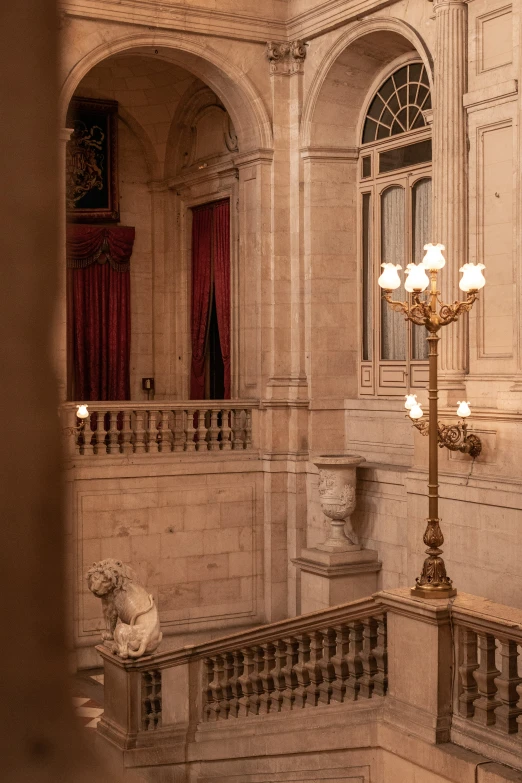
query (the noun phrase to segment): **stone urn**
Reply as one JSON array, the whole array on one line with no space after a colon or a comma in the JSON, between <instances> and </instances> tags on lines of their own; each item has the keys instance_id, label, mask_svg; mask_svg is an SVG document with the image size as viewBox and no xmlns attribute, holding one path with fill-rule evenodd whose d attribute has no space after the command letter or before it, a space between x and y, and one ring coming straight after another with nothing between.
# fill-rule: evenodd
<instances>
[{"instance_id":1,"label":"stone urn","mask_svg":"<svg viewBox=\"0 0 522 783\"><path fill-rule=\"evenodd\" d=\"M321 508L324 514L331 521L331 527L329 535L324 543L317 545L316 549L332 552L352 551L361 549L349 518L355 509L356 501L356 467L364 462L366 458L356 455L321 455L312 462L319 469L320 477L319 491Z\"/></svg>"}]
</instances>

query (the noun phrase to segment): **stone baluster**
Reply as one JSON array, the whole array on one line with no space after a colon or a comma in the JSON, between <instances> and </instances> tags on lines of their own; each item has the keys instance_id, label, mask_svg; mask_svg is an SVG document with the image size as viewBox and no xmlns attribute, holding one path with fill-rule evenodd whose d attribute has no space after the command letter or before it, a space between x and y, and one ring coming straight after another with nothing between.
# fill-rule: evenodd
<instances>
[{"instance_id":1,"label":"stone baluster","mask_svg":"<svg viewBox=\"0 0 522 783\"><path fill-rule=\"evenodd\" d=\"M245 449L250 449L252 446L252 412L250 409L246 409L245 414L245 446L244 444Z\"/></svg>"},{"instance_id":2,"label":"stone baluster","mask_svg":"<svg viewBox=\"0 0 522 783\"><path fill-rule=\"evenodd\" d=\"M270 705L270 712L280 712L283 708L283 695L286 685L284 672L286 660L286 643L282 640L275 641L275 665L273 671L273 675L274 691Z\"/></svg>"},{"instance_id":3,"label":"stone baluster","mask_svg":"<svg viewBox=\"0 0 522 783\"><path fill-rule=\"evenodd\" d=\"M285 711L292 710L295 696L295 689L297 686L297 677L294 667L297 661L297 641L292 636L283 640L286 646L286 662L283 671L285 683L285 688L283 692L283 701L281 709Z\"/></svg>"},{"instance_id":4,"label":"stone baluster","mask_svg":"<svg viewBox=\"0 0 522 783\"><path fill-rule=\"evenodd\" d=\"M147 428L146 433L147 447L148 453L158 453L159 447L158 440L157 411L153 410L147 410Z\"/></svg>"},{"instance_id":5,"label":"stone baluster","mask_svg":"<svg viewBox=\"0 0 522 783\"><path fill-rule=\"evenodd\" d=\"M496 643L493 634L477 634L480 653L480 662L478 667L473 673L478 689L478 697L474 702L474 721L483 726L493 725L495 721L495 709L503 703L496 698L497 688L494 682L500 673L495 665L495 657Z\"/></svg>"},{"instance_id":6,"label":"stone baluster","mask_svg":"<svg viewBox=\"0 0 522 783\"><path fill-rule=\"evenodd\" d=\"M476 681L473 674L478 667L477 646L477 636L475 632L467 628L460 628L460 633L459 644L461 663L459 667L460 680L462 691L459 697L459 714L464 717L469 718L473 717L474 713L474 702L478 696L478 690Z\"/></svg>"},{"instance_id":7,"label":"stone baluster","mask_svg":"<svg viewBox=\"0 0 522 783\"><path fill-rule=\"evenodd\" d=\"M322 682L320 686L319 702L323 704L329 704L332 693L332 685L335 679L335 670L332 661L336 651L336 635L333 628L327 628L323 633L323 653L320 661L320 665L322 676Z\"/></svg>"},{"instance_id":8,"label":"stone baluster","mask_svg":"<svg viewBox=\"0 0 522 783\"><path fill-rule=\"evenodd\" d=\"M253 707L252 703L253 685L251 677L254 671L254 650L251 648L245 648L241 650L243 657L243 671L238 680L241 687L242 694L238 701L238 717L247 717L251 712Z\"/></svg>"},{"instance_id":9,"label":"stone baluster","mask_svg":"<svg viewBox=\"0 0 522 783\"><path fill-rule=\"evenodd\" d=\"M187 437L187 433L185 427L185 423L188 418L185 411L181 410L174 410L173 413L174 420L173 437L173 452L181 452L185 450L185 445Z\"/></svg>"},{"instance_id":10,"label":"stone baluster","mask_svg":"<svg viewBox=\"0 0 522 783\"><path fill-rule=\"evenodd\" d=\"M305 707L314 707L318 705L320 694L320 687L323 680L321 666L320 665L323 653L323 633L320 631L314 631L309 634L310 638L310 655L309 660L306 665L309 672L309 677L310 683L308 687L307 696Z\"/></svg>"},{"instance_id":11,"label":"stone baluster","mask_svg":"<svg viewBox=\"0 0 522 783\"><path fill-rule=\"evenodd\" d=\"M350 635L349 648L347 659L349 672L346 684L346 699L357 699L360 686L359 681L362 675L362 668L361 653L363 645L363 624L359 621L355 621L349 624Z\"/></svg>"},{"instance_id":12,"label":"stone baluster","mask_svg":"<svg viewBox=\"0 0 522 783\"><path fill-rule=\"evenodd\" d=\"M218 655L212 657L213 667L213 677L209 684L209 688L212 693L212 700L210 704L209 715L209 721L216 721L223 717L226 718L226 709L224 715L222 714L224 706L223 681L224 679L224 662L222 657Z\"/></svg>"},{"instance_id":13,"label":"stone baluster","mask_svg":"<svg viewBox=\"0 0 522 783\"><path fill-rule=\"evenodd\" d=\"M243 654L238 650L226 656L228 666L228 659L231 659L232 671L229 681L229 689L230 695L229 714L232 717L238 717L239 701L242 695L241 685L239 679L243 671Z\"/></svg>"},{"instance_id":14,"label":"stone baluster","mask_svg":"<svg viewBox=\"0 0 522 783\"><path fill-rule=\"evenodd\" d=\"M186 410L185 415L186 434L185 447L186 451L196 451L196 439L197 425L196 425L198 413L192 410Z\"/></svg>"},{"instance_id":15,"label":"stone baluster","mask_svg":"<svg viewBox=\"0 0 522 783\"><path fill-rule=\"evenodd\" d=\"M261 675L264 663L264 651L261 646L257 646L254 648L253 671L250 678L252 683L252 693L250 701L250 714L258 715L259 713L261 697L263 693L263 682Z\"/></svg>"},{"instance_id":16,"label":"stone baluster","mask_svg":"<svg viewBox=\"0 0 522 783\"><path fill-rule=\"evenodd\" d=\"M374 687L374 677L377 671L377 667L375 657L373 651L377 643L377 619L370 617L363 620L363 641L361 655L362 673L359 682L360 687L359 691L360 695L371 699Z\"/></svg>"},{"instance_id":17,"label":"stone baluster","mask_svg":"<svg viewBox=\"0 0 522 783\"><path fill-rule=\"evenodd\" d=\"M308 689L310 685L310 674L307 665L310 658L310 639L307 634L300 634L297 636L298 650L298 660L294 667L297 680L297 685L294 696L294 706L297 708L303 708L306 703L308 693Z\"/></svg>"},{"instance_id":18,"label":"stone baluster","mask_svg":"<svg viewBox=\"0 0 522 783\"><path fill-rule=\"evenodd\" d=\"M212 409L210 412L210 426L208 430L209 439L208 444L209 450L214 451L219 450L220 446L218 438L219 434L218 421L218 410Z\"/></svg>"},{"instance_id":19,"label":"stone baluster","mask_svg":"<svg viewBox=\"0 0 522 783\"><path fill-rule=\"evenodd\" d=\"M160 432L158 448L161 453L170 453L172 450L172 433L170 427L170 410L161 410L161 418L159 426L159 434Z\"/></svg>"},{"instance_id":20,"label":"stone baluster","mask_svg":"<svg viewBox=\"0 0 522 783\"><path fill-rule=\"evenodd\" d=\"M161 727L162 709L161 682L161 671L156 670L152 671L147 671L142 673L141 719L142 728L145 732L155 730Z\"/></svg>"},{"instance_id":21,"label":"stone baluster","mask_svg":"<svg viewBox=\"0 0 522 783\"><path fill-rule=\"evenodd\" d=\"M108 433L108 439L107 454L120 454L119 433L117 425L118 421L118 411L112 410L109 412L110 422Z\"/></svg>"},{"instance_id":22,"label":"stone baluster","mask_svg":"<svg viewBox=\"0 0 522 783\"><path fill-rule=\"evenodd\" d=\"M203 703L202 707L203 717L202 715L204 721L209 721L214 695L210 685L214 678L214 662L211 658L203 660Z\"/></svg>"},{"instance_id":23,"label":"stone baluster","mask_svg":"<svg viewBox=\"0 0 522 783\"><path fill-rule=\"evenodd\" d=\"M495 709L495 723L497 728L504 733L509 734L518 732L518 716L522 714L522 709L517 707L518 698L517 687L522 681L518 674L518 666L517 662L518 654L517 645L515 641L504 638L499 640L501 648L502 668L500 676L493 681L497 689L497 693L502 705Z\"/></svg>"},{"instance_id":24,"label":"stone baluster","mask_svg":"<svg viewBox=\"0 0 522 783\"><path fill-rule=\"evenodd\" d=\"M387 636L387 623L386 614L382 614L377 617L377 644L373 651L376 663L377 670L374 676L374 691L376 695L384 696L387 692L388 680L387 673L388 669Z\"/></svg>"},{"instance_id":25,"label":"stone baluster","mask_svg":"<svg viewBox=\"0 0 522 783\"><path fill-rule=\"evenodd\" d=\"M348 664L346 658L349 647L349 628L345 625L341 625L334 627L336 646L336 651L331 661L335 674L335 678L332 685L331 701L343 702L346 689L345 682L348 676Z\"/></svg>"},{"instance_id":26,"label":"stone baluster","mask_svg":"<svg viewBox=\"0 0 522 783\"><path fill-rule=\"evenodd\" d=\"M200 409L197 413L197 419L198 423L197 430L197 451L206 451L208 447L206 439L207 435L207 429L205 420L206 416L206 409Z\"/></svg>"},{"instance_id":27,"label":"stone baluster","mask_svg":"<svg viewBox=\"0 0 522 783\"><path fill-rule=\"evenodd\" d=\"M459 267L467 261L468 242L467 171L467 124L463 98L467 90L467 0L434 0L436 39L434 63L433 140L433 241L443 243L446 247L447 262L441 277L443 302L453 302L458 291ZM462 388L467 367L467 319L461 318L452 325L451 330L443 330L439 351L440 357L439 388L457 389Z\"/></svg>"},{"instance_id":28,"label":"stone baluster","mask_svg":"<svg viewBox=\"0 0 522 783\"><path fill-rule=\"evenodd\" d=\"M272 705L273 701L272 696L275 687L274 683L273 670L275 666L275 647L271 642L262 644L264 664L260 677L262 684L262 693L259 699L259 714L267 714L272 711Z\"/></svg>"},{"instance_id":29,"label":"stone baluster","mask_svg":"<svg viewBox=\"0 0 522 783\"><path fill-rule=\"evenodd\" d=\"M91 412L89 418L85 420L84 424L83 433L77 437L79 443L82 434L83 436L83 455L90 455L97 454L97 429L99 425L99 420L100 416L95 412ZM77 425L77 418L74 419L74 424Z\"/></svg>"},{"instance_id":30,"label":"stone baluster","mask_svg":"<svg viewBox=\"0 0 522 783\"><path fill-rule=\"evenodd\" d=\"M235 408L232 412L232 448L235 450L243 449L243 442L241 420L241 411Z\"/></svg>"},{"instance_id":31,"label":"stone baluster","mask_svg":"<svg viewBox=\"0 0 522 783\"><path fill-rule=\"evenodd\" d=\"M230 410L221 410L221 450L230 450L232 447L232 440L231 442L232 431L230 426L231 414Z\"/></svg>"},{"instance_id":32,"label":"stone baluster","mask_svg":"<svg viewBox=\"0 0 522 783\"><path fill-rule=\"evenodd\" d=\"M135 428L135 443L134 450L136 454L145 453L146 451L146 431L144 427L144 411L139 408L135 410L135 419L136 423Z\"/></svg>"},{"instance_id":33,"label":"stone baluster","mask_svg":"<svg viewBox=\"0 0 522 783\"><path fill-rule=\"evenodd\" d=\"M133 434L131 426L131 411L127 409L123 411L123 414L121 436L122 443L121 444L121 450L123 454L129 454L133 452L132 438Z\"/></svg>"}]
</instances>

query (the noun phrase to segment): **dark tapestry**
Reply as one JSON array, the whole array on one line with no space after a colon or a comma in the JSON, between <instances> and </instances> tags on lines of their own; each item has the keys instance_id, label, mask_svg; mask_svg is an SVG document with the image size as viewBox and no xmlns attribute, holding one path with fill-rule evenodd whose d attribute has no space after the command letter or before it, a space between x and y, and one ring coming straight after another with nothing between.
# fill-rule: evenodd
<instances>
[{"instance_id":1,"label":"dark tapestry","mask_svg":"<svg viewBox=\"0 0 522 783\"><path fill-rule=\"evenodd\" d=\"M117 158L117 102L113 101L81 98L72 98L67 118L67 126L72 129L71 139L67 144L66 171L66 194L68 219L75 222L112 221L119 221Z\"/></svg>"}]
</instances>

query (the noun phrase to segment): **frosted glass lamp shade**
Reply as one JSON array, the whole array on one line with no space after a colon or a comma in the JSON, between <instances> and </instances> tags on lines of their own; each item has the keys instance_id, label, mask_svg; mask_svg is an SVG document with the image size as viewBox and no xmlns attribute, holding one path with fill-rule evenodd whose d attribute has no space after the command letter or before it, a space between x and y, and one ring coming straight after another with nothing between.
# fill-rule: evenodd
<instances>
[{"instance_id":1,"label":"frosted glass lamp shade","mask_svg":"<svg viewBox=\"0 0 522 783\"><path fill-rule=\"evenodd\" d=\"M462 401L462 402L458 401L457 415L462 418L465 418L471 415L471 411L469 406L469 402Z\"/></svg>"},{"instance_id":2,"label":"frosted glass lamp shade","mask_svg":"<svg viewBox=\"0 0 522 783\"><path fill-rule=\"evenodd\" d=\"M397 270L403 268L399 265L395 265L391 263L381 264L383 271L378 279L378 283L381 288L388 291L396 289L400 287L401 283Z\"/></svg>"},{"instance_id":3,"label":"frosted glass lamp shade","mask_svg":"<svg viewBox=\"0 0 522 783\"><path fill-rule=\"evenodd\" d=\"M89 416L88 406L84 404L77 406L77 414L76 414L79 419L87 419Z\"/></svg>"},{"instance_id":4,"label":"frosted glass lamp shade","mask_svg":"<svg viewBox=\"0 0 522 783\"><path fill-rule=\"evenodd\" d=\"M413 394L407 394L409 395L405 395L405 407L408 411L412 409L417 403L417 396Z\"/></svg>"},{"instance_id":5,"label":"frosted glass lamp shade","mask_svg":"<svg viewBox=\"0 0 522 783\"><path fill-rule=\"evenodd\" d=\"M425 255L421 263L426 270L433 271L438 270L443 268L445 264L445 259L441 252L445 249L445 246L441 244L435 244L429 243L424 245Z\"/></svg>"},{"instance_id":6,"label":"frosted glass lamp shade","mask_svg":"<svg viewBox=\"0 0 522 783\"><path fill-rule=\"evenodd\" d=\"M422 263L416 265L412 263L407 265L406 271L407 278L405 282L405 289L410 293L415 292L425 291L429 284L429 279L426 273L425 268Z\"/></svg>"},{"instance_id":7,"label":"frosted glass lamp shade","mask_svg":"<svg viewBox=\"0 0 522 783\"><path fill-rule=\"evenodd\" d=\"M420 405L421 404L415 403L409 412L409 416L414 420L417 420L421 418L424 414Z\"/></svg>"},{"instance_id":8,"label":"frosted glass lamp shade","mask_svg":"<svg viewBox=\"0 0 522 783\"><path fill-rule=\"evenodd\" d=\"M486 282L482 271L486 267L480 263L478 264L468 263L463 265L459 271L462 272L462 277L459 283L459 288L464 292L477 291L483 288Z\"/></svg>"}]
</instances>

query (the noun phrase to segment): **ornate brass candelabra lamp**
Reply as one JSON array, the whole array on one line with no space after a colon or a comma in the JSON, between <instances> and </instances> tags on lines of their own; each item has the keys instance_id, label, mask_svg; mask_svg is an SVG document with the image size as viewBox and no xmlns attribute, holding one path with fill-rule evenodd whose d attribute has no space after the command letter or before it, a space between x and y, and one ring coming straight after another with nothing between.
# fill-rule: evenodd
<instances>
[{"instance_id":1,"label":"ornate brass candelabra lamp","mask_svg":"<svg viewBox=\"0 0 522 783\"><path fill-rule=\"evenodd\" d=\"M408 395L406 404L410 416L419 430L429 437L429 481L428 485L429 515L423 540L428 548L422 571L411 591L413 595L425 598L449 598L457 594L447 573L440 548L444 542L438 514L438 446L459 450L476 457L482 448L478 437L468 433L464 418L470 414L468 402L459 403L458 413L462 418L462 425L442 426L438 421L438 373L437 368L439 333L442 327L448 325L470 310L485 282L482 272L484 264L465 264L460 270L463 274L458 287L468 295L465 300L447 304L442 303L437 286L438 271L445 265L442 245L429 244L424 247L426 254L421 264L407 264L405 288L412 296L412 303L392 301L392 292L402 284L397 271L401 266L388 263L382 264L383 270L378 282L383 291L383 297L395 311L402 312L411 323L426 327L429 347L429 420L427 424L419 421L424 414L414 395ZM429 293L425 298L421 295L429 286Z\"/></svg>"}]
</instances>

